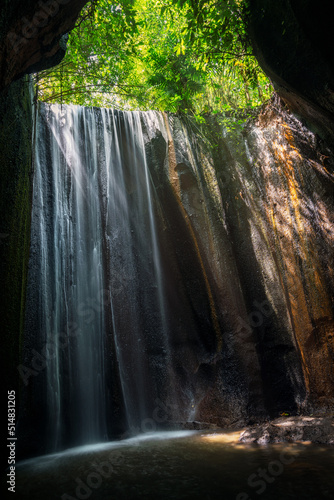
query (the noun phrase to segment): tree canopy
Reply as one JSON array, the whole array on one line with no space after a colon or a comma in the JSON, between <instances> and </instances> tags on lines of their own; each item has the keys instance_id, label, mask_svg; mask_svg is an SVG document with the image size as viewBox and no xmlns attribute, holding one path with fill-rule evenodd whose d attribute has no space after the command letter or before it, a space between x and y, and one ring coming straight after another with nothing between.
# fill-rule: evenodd
<instances>
[{"instance_id":1,"label":"tree canopy","mask_svg":"<svg viewBox=\"0 0 334 500\"><path fill-rule=\"evenodd\" d=\"M40 99L45 101L71 103L89 106L104 106L122 109L155 109L167 111L191 113L198 117L205 113L214 113L259 105L271 96L271 85L261 70L253 56L247 34L245 19L247 2L240 0L211 0L205 1L181 0L93 0L83 11L74 30L70 33L66 57L59 66L36 76Z\"/></svg>"}]
</instances>

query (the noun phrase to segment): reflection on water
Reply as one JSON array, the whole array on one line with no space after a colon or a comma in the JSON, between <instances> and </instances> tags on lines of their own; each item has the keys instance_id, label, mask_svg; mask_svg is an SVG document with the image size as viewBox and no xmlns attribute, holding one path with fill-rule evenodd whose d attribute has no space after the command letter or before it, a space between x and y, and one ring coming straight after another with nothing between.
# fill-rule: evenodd
<instances>
[{"instance_id":1,"label":"reflection on water","mask_svg":"<svg viewBox=\"0 0 334 500\"><path fill-rule=\"evenodd\" d=\"M71 500L76 499L109 500L154 499L249 500L259 498L267 500L305 499L309 500L330 499L334 497L334 457L333 448L307 444L246 445L237 443L238 433L213 433L201 432L169 432L151 434L118 442L106 443L68 450L63 453L40 457L22 462L17 467L17 498Z\"/></svg>"}]
</instances>

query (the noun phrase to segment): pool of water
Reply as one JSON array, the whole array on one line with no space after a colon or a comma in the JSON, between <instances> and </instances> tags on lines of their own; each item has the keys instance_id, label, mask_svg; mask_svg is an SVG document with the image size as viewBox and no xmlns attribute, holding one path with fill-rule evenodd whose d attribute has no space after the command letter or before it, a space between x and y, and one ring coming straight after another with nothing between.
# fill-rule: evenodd
<instances>
[{"instance_id":1,"label":"pool of water","mask_svg":"<svg viewBox=\"0 0 334 500\"><path fill-rule=\"evenodd\" d=\"M66 500L80 499L103 500L134 500L138 499L153 500L189 499L194 500L249 500L259 498L263 500L317 500L334 498L334 448L306 443L302 444L251 445L237 444L237 433L214 433L199 431L184 431L149 434L119 442L106 443L72 449L62 453L31 459L17 464L16 475L16 498L39 500L59 499Z\"/></svg>"}]
</instances>

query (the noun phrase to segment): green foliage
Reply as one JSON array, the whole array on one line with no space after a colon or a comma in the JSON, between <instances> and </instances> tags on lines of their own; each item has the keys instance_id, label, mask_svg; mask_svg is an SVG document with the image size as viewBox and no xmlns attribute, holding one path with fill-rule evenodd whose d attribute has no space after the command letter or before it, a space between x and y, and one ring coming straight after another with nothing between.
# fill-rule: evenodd
<instances>
[{"instance_id":1,"label":"green foliage","mask_svg":"<svg viewBox=\"0 0 334 500\"><path fill-rule=\"evenodd\" d=\"M38 74L39 95L41 99L46 101L71 103L85 105L107 105L114 99L131 94L134 85L130 85L131 73L134 63L134 55L136 47L136 38L137 30L133 1L125 0L117 4L108 0L97 0L88 4L82 13L75 29L71 32L66 56L63 62L56 68Z\"/></svg>"},{"instance_id":2,"label":"green foliage","mask_svg":"<svg viewBox=\"0 0 334 500\"><path fill-rule=\"evenodd\" d=\"M251 53L244 22L244 2L233 0L214 1L170 0L122 0L118 2L107 0L95 0L84 9L76 27L70 35L67 54L63 62L51 71L45 71L37 76L40 100L112 107L123 109L153 109L194 114L199 122L204 113L217 113L239 108L257 106L270 97L271 89L269 82L258 66Z\"/></svg>"}]
</instances>

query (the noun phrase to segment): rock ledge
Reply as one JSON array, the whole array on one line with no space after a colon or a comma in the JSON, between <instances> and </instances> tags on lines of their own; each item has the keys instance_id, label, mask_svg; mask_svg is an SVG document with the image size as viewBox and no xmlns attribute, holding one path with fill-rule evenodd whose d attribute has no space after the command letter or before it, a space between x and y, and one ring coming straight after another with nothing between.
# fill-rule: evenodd
<instances>
[{"instance_id":1,"label":"rock ledge","mask_svg":"<svg viewBox=\"0 0 334 500\"><path fill-rule=\"evenodd\" d=\"M297 416L299 417L278 418L273 421L248 427L240 434L239 442L248 443L256 443L261 444L287 442L309 442L323 444L334 445L334 417L328 417Z\"/></svg>"}]
</instances>

